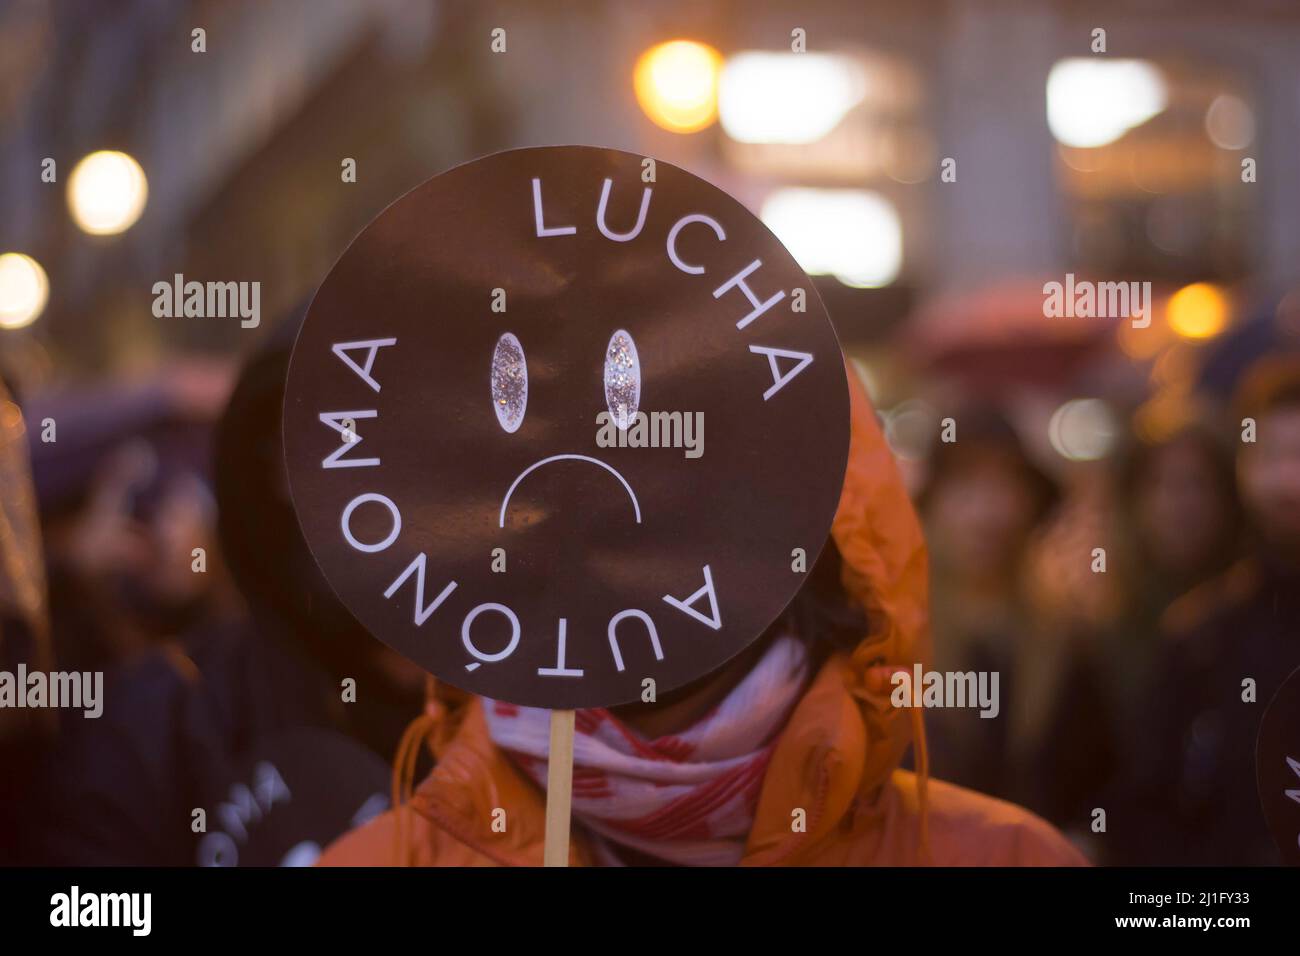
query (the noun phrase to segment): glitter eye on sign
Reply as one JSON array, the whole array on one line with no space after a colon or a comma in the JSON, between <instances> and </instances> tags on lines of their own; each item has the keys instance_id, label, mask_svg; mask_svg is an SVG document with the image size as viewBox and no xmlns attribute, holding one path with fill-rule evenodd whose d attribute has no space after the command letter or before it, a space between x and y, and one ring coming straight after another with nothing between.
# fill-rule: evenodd
<instances>
[{"instance_id":1,"label":"glitter eye on sign","mask_svg":"<svg viewBox=\"0 0 1300 956\"><path fill-rule=\"evenodd\" d=\"M605 397L609 413L620 429L625 429L638 412L641 396L641 368L638 353L634 341L629 333L620 329L611 336L606 351L603 376Z\"/></svg>"},{"instance_id":2,"label":"glitter eye on sign","mask_svg":"<svg viewBox=\"0 0 1300 956\"><path fill-rule=\"evenodd\" d=\"M642 181L642 156L586 146L511 150L458 166L400 197L353 241L315 295L294 347L286 383L283 428L289 486L306 541L331 586L362 626L441 680L496 701L565 710L642 701L650 681L659 697L721 667L769 628L807 577L791 569L793 548L816 560L841 497L849 437L848 379L835 333L811 282L780 243L745 206L698 177L659 161L655 183ZM707 414L711 455L690 459L670 439ZM483 308L498 288L509 295L509 314ZM601 443L607 431L635 441Z\"/></svg>"},{"instance_id":3,"label":"glitter eye on sign","mask_svg":"<svg viewBox=\"0 0 1300 956\"><path fill-rule=\"evenodd\" d=\"M501 428L508 433L515 433L522 423L526 412L528 393L528 379L526 359L522 348L516 336L508 332L500 337L493 351L490 375L491 394L494 411Z\"/></svg>"}]
</instances>

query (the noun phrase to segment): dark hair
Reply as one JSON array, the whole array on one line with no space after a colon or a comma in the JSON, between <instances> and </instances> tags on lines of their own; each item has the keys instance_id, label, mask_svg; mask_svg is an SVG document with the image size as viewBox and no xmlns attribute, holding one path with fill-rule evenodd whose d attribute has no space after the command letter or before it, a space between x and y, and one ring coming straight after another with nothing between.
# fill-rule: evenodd
<instances>
[{"instance_id":1,"label":"dark hair","mask_svg":"<svg viewBox=\"0 0 1300 956\"><path fill-rule=\"evenodd\" d=\"M964 467L979 453L992 451L1001 453L1022 476L1031 491L1033 499L1033 522L1036 526L1047 518L1059 502L1062 495L1057 481L1036 463L1027 452L1018 432L1007 417L999 408L989 405L975 405L954 416L958 424L960 440L950 442L936 441L932 446L927 476L917 498L918 510L927 512L935 490L946 480Z\"/></svg>"},{"instance_id":2,"label":"dark hair","mask_svg":"<svg viewBox=\"0 0 1300 956\"><path fill-rule=\"evenodd\" d=\"M1235 515L1238 509L1235 473L1232 452L1219 433L1203 422L1190 422L1169 436L1152 442L1132 435L1117 457L1116 486L1121 502L1135 503L1137 487L1145 480L1152 465L1163 452L1174 446L1187 445L1193 448L1211 467L1218 491Z\"/></svg>"},{"instance_id":3,"label":"dark hair","mask_svg":"<svg viewBox=\"0 0 1300 956\"><path fill-rule=\"evenodd\" d=\"M869 631L870 622L865 609L846 592L841 579L843 559L833 539L828 536L822 551L808 573L807 580L765 635L791 634L801 639L814 651L814 657L824 656L835 650L853 650Z\"/></svg>"},{"instance_id":4,"label":"dark hair","mask_svg":"<svg viewBox=\"0 0 1300 956\"><path fill-rule=\"evenodd\" d=\"M366 673L381 645L356 620L334 594L316 564L284 490L281 424L285 383L293 337L301 323L301 311L275 328L258 352L246 362L215 432L214 451L218 533L226 562L255 619L271 634L318 661L332 674Z\"/></svg>"}]
</instances>

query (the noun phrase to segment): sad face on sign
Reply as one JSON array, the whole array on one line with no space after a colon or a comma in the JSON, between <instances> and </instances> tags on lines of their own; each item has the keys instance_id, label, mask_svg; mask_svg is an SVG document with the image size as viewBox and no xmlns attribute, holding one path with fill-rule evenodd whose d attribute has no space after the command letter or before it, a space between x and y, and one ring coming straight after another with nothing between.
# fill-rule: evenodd
<instances>
[{"instance_id":1,"label":"sad face on sign","mask_svg":"<svg viewBox=\"0 0 1300 956\"><path fill-rule=\"evenodd\" d=\"M748 645L777 617L804 580L791 556L801 548L810 562L824 541L838 500L847 456L848 402L844 368L835 334L807 278L775 238L738 202L683 170L612 150L558 146L502 153L450 170L396 201L356 239L330 273L310 309L290 362L284 414L285 447L293 497L307 541L336 593L368 630L439 677L473 692L520 704L558 708L610 706L638 698L647 678L663 693L715 669ZM601 427L637 428L637 414L661 412L708 421L708 454L688 458L677 448L598 440Z\"/></svg>"}]
</instances>

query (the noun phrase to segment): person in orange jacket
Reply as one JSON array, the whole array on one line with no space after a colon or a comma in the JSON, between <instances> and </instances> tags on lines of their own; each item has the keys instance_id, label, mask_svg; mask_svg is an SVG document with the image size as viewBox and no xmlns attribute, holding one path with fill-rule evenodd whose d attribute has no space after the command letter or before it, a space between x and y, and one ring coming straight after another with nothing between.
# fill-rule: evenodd
<instances>
[{"instance_id":1,"label":"person in orange jacket","mask_svg":"<svg viewBox=\"0 0 1300 956\"><path fill-rule=\"evenodd\" d=\"M852 432L843 492L825 550L790 609L753 646L719 670L656 702L577 712L571 865L1081 865L1084 856L1045 821L1016 806L929 778L920 708L893 706L893 675L929 658L927 558L918 522L867 398L850 370ZM394 809L328 846L317 865L538 866L543 860L546 764L546 712L489 701L431 681L425 713L412 723L399 749L394 772ZM402 800L422 747L429 746L437 765L406 802ZM905 751L915 743L917 773L899 769Z\"/></svg>"}]
</instances>

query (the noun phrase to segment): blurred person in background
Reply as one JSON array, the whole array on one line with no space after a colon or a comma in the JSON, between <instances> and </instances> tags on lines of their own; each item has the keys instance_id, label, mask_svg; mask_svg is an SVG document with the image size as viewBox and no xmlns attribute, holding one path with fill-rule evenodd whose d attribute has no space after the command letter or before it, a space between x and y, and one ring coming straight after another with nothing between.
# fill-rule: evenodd
<instances>
[{"instance_id":1,"label":"blurred person in background","mask_svg":"<svg viewBox=\"0 0 1300 956\"><path fill-rule=\"evenodd\" d=\"M320 575L300 533L288 497L280 440L283 387L295 322L287 322L247 363L217 427L213 454L220 546L208 552L208 575L218 571L223 556L247 603L246 614L198 616L162 640L137 647L106 673L102 718L76 722L45 759L27 811L26 859L46 865L187 865L214 861L204 852L203 834L192 829L194 808L206 808L213 828L222 818L216 806L268 741L305 728L348 738L388 762L411 715L420 711L424 673L371 638L338 602ZM192 576L190 550L197 540L215 544L210 526L163 513L171 507L164 498L153 511L161 525L159 552L183 560L184 574ZM345 759L316 768L311 784L296 787L290 815L315 816L314 803L331 798L331 774L349 774L370 764L350 758L335 739L328 751ZM130 524L114 520L99 534L73 538L70 546L100 545L111 555L133 547ZM191 592L164 573L151 581L165 595L186 600ZM138 474L128 462L113 499L131 500L119 490ZM344 703L341 680L356 681L355 703ZM340 830L314 834L321 844ZM237 830L254 830L248 817ZM106 602L130 596L120 590Z\"/></svg>"},{"instance_id":2,"label":"blurred person in background","mask_svg":"<svg viewBox=\"0 0 1300 956\"><path fill-rule=\"evenodd\" d=\"M61 663L73 669L103 670L163 640L176 639L210 617L232 614L232 591L217 559L205 566L216 550L215 505L207 476L211 424L229 388L228 377L209 368L205 385L198 369L178 362L173 374L158 375L142 383L113 383L36 397L25 405L34 474L46 549L55 651ZM207 394L200 400L195 396L201 387Z\"/></svg>"},{"instance_id":3,"label":"blurred person in background","mask_svg":"<svg viewBox=\"0 0 1300 956\"><path fill-rule=\"evenodd\" d=\"M1153 691L1149 694L1144 753L1135 787L1139 802L1115 832L1116 857L1173 864L1251 865L1281 861L1264 822L1256 787L1255 744L1262 713L1284 680L1300 663L1300 355L1265 358L1246 374L1234 405L1243 435L1237 456L1237 477L1251 532L1249 552L1229 569L1175 602L1164 616L1164 638Z\"/></svg>"},{"instance_id":4,"label":"blurred person in background","mask_svg":"<svg viewBox=\"0 0 1300 956\"><path fill-rule=\"evenodd\" d=\"M982 717L977 709L934 709L926 715L931 734L931 762L937 773L962 785L1024 804L1062 826L1075 821L1056 795L1074 793L1098 772L1088 762L1091 736L1086 715L1096 695L1075 664L1075 648L1071 635L1049 625L1040 614L1029 566L1033 544L1056 507L1061 493L1055 481L1030 458L1012 424L998 408L974 405L956 416L956 440L935 443L928 474L918 497L932 553L932 610L936 670L998 674L1000 707L996 716Z\"/></svg>"},{"instance_id":5,"label":"blurred person in background","mask_svg":"<svg viewBox=\"0 0 1300 956\"><path fill-rule=\"evenodd\" d=\"M392 756L411 716L420 710L425 684L424 671L370 635L339 601L323 577L303 537L290 496L281 435L284 389L292 343L306 309L283 323L244 368L237 387L216 431L216 483L219 508L218 527L225 557L264 643L298 669L312 674L312 682L325 690L320 699L328 707L330 725L352 736L386 760ZM340 706L339 682L348 677L358 682L357 705Z\"/></svg>"},{"instance_id":6,"label":"blurred person in background","mask_svg":"<svg viewBox=\"0 0 1300 956\"><path fill-rule=\"evenodd\" d=\"M53 660L49 637L46 588L39 528L28 460L26 431L21 413L0 379L0 671L14 673L20 663L34 670L50 670ZM23 799L34 765L49 744L56 728L51 710L0 708L0 866L17 863Z\"/></svg>"},{"instance_id":7,"label":"blurred person in background","mask_svg":"<svg viewBox=\"0 0 1300 956\"><path fill-rule=\"evenodd\" d=\"M1159 440L1131 435L1115 462L1108 505L1109 573L1088 575L1089 592L1077 591L1078 610L1063 617L1084 636L1077 666L1084 669L1103 709L1095 714L1095 760L1108 779L1094 779L1080 796L1080 810L1103 805L1124 814L1129 806L1129 783L1139 777L1144 754L1143 739L1150 699L1159 681L1162 618L1176 599L1221 573L1241 555L1242 519L1230 447L1210 424L1194 420ZM1095 853L1107 860L1116 841L1095 841Z\"/></svg>"},{"instance_id":8,"label":"blurred person in background","mask_svg":"<svg viewBox=\"0 0 1300 956\"><path fill-rule=\"evenodd\" d=\"M1136 727L1136 695L1148 689L1161 616L1175 599L1223 571L1239 556L1242 516L1237 494L1233 457L1225 442L1210 426L1198 423L1186 425L1171 436L1155 442L1134 438L1118 462L1114 493L1116 534L1119 541L1108 582L1119 591L1116 620L1105 637L1107 657L1124 661L1122 672L1111 676L1111 688L1119 695L1117 713L1124 728Z\"/></svg>"}]
</instances>

